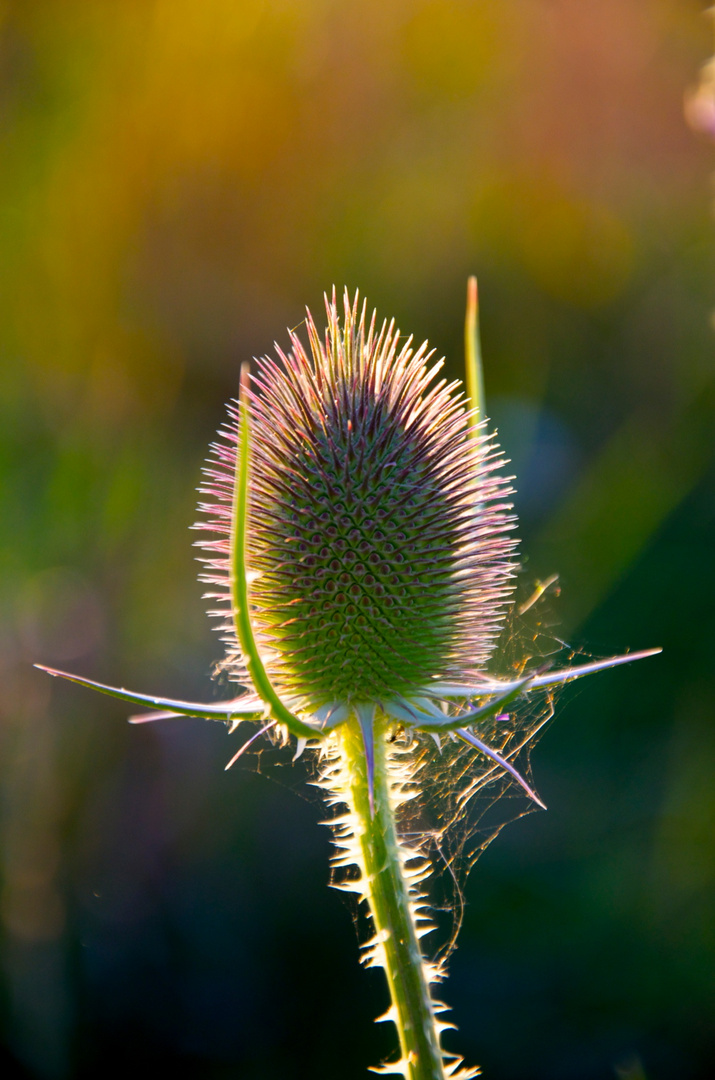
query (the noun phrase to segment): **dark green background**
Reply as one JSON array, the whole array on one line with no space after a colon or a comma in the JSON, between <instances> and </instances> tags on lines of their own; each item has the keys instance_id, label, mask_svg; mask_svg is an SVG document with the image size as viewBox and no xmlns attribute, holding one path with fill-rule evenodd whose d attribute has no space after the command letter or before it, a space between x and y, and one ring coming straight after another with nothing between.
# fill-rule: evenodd
<instances>
[{"instance_id":1,"label":"dark green background","mask_svg":"<svg viewBox=\"0 0 715 1080\"><path fill-rule=\"evenodd\" d=\"M381 313L435 346L458 376L466 275L479 274L488 402L518 476L525 593L539 577L561 573L555 634L597 656L662 644L663 657L596 677L563 693L557 719L533 755L534 777L550 811L515 822L484 855L467 883L465 923L444 992L460 1030L449 1041L492 1080L696 1080L710 1075L714 1049L713 673L715 589L715 391L712 328L715 240L709 202L713 150L683 120L683 100L711 46L702 4L685 0L341 0L11 0L0 8L0 893L3 1062L14 1077L114 1077L155 1065L175 1077L350 1080L392 1050L392 1031L370 1021L387 1005L381 973L360 971L351 910L327 887L329 838L315 794L302 799L300 770L222 770L237 745L220 726L190 720L131 730L121 705L51 681L30 666L35 659L135 688L189 697L215 694L208 673L220 650L203 614L190 540L200 464L246 357L269 350L333 284L359 288Z\"/></svg>"}]
</instances>

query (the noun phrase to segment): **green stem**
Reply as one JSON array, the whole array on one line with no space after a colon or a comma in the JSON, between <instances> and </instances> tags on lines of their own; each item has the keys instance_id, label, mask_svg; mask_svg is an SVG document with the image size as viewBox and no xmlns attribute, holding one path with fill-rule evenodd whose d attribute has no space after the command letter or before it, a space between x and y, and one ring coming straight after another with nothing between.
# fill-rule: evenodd
<instances>
[{"instance_id":1,"label":"green stem","mask_svg":"<svg viewBox=\"0 0 715 1080\"><path fill-rule=\"evenodd\" d=\"M445 1075L434 1003L431 996L415 923L415 890L411 895L404 864L412 855L400 842L396 833L395 806L399 783L392 770L384 722L375 721L374 814L370 809L363 737L358 721L353 717L337 731L346 791L342 792L349 801L354 832L354 850L362 872L361 891L369 905L376 936L375 963L384 965L392 1002L390 1016L397 1025L405 1077L409 1080L444 1080Z\"/></svg>"}]
</instances>

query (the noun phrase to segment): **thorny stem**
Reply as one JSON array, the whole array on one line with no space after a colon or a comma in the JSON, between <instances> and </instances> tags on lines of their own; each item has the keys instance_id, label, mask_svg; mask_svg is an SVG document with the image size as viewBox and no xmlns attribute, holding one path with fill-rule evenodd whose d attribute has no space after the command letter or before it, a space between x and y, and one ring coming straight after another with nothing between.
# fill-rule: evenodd
<instances>
[{"instance_id":1,"label":"thorny stem","mask_svg":"<svg viewBox=\"0 0 715 1080\"><path fill-rule=\"evenodd\" d=\"M440 1025L435 1016L435 1008L441 1008L431 997L426 963L421 953L416 919L421 920L413 875L404 865L417 854L406 849L397 836L395 817L395 782L391 778L391 764L384 724L376 719L374 785L374 814L369 804L363 736L354 717L337 731L344 783L342 794L349 802L354 833L353 851L362 875L359 892L368 902L376 936L367 947L369 963L384 966L393 1007L384 1019L392 1019L397 1027L401 1051L401 1062L377 1071L402 1073L409 1080L446 1080L439 1035Z\"/></svg>"}]
</instances>

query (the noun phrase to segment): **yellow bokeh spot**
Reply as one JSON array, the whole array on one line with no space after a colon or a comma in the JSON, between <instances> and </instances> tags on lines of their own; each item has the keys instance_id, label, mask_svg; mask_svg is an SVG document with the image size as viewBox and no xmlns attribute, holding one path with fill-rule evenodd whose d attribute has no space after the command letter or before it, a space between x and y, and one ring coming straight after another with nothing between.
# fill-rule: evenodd
<instances>
[{"instance_id":1,"label":"yellow bokeh spot","mask_svg":"<svg viewBox=\"0 0 715 1080\"><path fill-rule=\"evenodd\" d=\"M496 16L492 5L461 0L429 0L419 5L403 32L403 54L406 66L419 86L431 93L453 99L468 96L478 90L493 71L499 55L497 36L500 16Z\"/></svg>"},{"instance_id":2,"label":"yellow bokeh spot","mask_svg":"<svg viewBox=\"0 0 715 1080\"><path fill-rule=\"evenodd\" d=\"M629 281L633 268L634 256L632 236L625 223L608 208L600 204L585 200L558 199L545 206L537 207L526 223L519 238L522 260L531 277L544 291L558 299L585 308L595 308L609 303L621 293Z\"/></svg>"}]
</instances>

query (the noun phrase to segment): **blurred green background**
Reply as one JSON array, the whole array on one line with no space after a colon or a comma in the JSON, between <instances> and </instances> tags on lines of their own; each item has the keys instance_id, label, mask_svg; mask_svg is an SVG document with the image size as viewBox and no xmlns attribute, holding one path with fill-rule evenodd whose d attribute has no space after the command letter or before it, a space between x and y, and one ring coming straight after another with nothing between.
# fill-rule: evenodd
<instances>
[{"instance_id":1,"label":"blurred green background","mask_svg":"<svg viewBox=\"0 0 715 1080\"><path fill-rule=\"evenodd\" d=\"M466 275L479 274L488 404L518 475L524 588L558 570L557 635L598 655L662 644L663 657L599 676L564 693L557 721L533 754L534 777L551 810L516 822L487 851L468 881L465 925L445 992L460 1030L449 1042L493 1080L693 1080L710 1076L715 1054L714 906L715 392L712 310L715 299L715 240L709 203L713 148L685 126L682 98L711 49L711 30L696 0L5 0L0 5L0 1006L4 1076L109 1078L151 1066L181 1078L352 1080L391 1051L393 1032L370 1021L387 1006L381 973L360 971L351 910L327 887L329 838L317 798L300 799L300 775L221 769L237 745L220 726L190 720L131 730L121 704L54 682L29 666L36 660L135 688L194 698L218 693L208 674L221 649L204 615L190 540L201 462L246 358L268 351L332 285L358 287L379 312L435 346L458 376Z\"/></svg>"}]
</instances>

